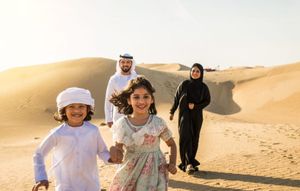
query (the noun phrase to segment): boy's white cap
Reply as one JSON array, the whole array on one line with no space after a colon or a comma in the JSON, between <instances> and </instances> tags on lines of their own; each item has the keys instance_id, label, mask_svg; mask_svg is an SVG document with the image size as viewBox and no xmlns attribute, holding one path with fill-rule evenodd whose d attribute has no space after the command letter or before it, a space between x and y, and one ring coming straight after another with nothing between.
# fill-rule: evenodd
<instances>
[{"instance_id":1,"label":"boy's white cap","mask_svg":"<svg viewBox=\"0 0 300 191\"><path fill-rule=\"evenodd\" d=\"M72 88L68 88L61 92L59 94L56 99L57 106L58 110L63 108L67 106L68 105L75 103L80 103L84 104L89 105L93 108L94 108L94 100L91 95L90 91L86 89L75 87L70 87Z\"/></svg>"}]
</instances>

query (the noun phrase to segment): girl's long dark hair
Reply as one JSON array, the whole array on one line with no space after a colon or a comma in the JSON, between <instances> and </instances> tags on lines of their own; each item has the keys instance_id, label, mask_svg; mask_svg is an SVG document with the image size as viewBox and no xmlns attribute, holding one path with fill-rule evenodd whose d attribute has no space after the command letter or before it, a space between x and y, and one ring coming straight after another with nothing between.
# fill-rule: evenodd
<instances>
[{"instance_id":1,"label":"girl's long dark hair","mask_svg":"<svg viewBox=\"0 0 300 191\"><path fill-rule=\"evenodd\" d=\"M133 113L133 110L132 106L128 104L128 100L130 97L130 96L136 89L141 88L141 87L146 89L151 96L153 100L153 102L150 106L149 110L149 114L157 114L157 109L156 111L154 95L155 90L149 81L143 76L138 76L138 77L129 81L127 87L122 91L118 93L113 94L110 100L110 102L118 108L118 112L123 114L128 115Z\"/></svg>"}]
</instances>

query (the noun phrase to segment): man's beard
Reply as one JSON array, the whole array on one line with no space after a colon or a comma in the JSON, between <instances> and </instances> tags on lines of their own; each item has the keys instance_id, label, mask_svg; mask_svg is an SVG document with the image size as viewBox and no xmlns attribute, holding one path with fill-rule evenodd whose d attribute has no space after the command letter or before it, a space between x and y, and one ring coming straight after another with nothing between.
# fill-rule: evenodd
<instances>
[{"instance_id":1,"label":"man's beard","mask_svg":"<svg viewBox=\"0 0 300 191\"><path fill-rule=\"evenodd\" d=\"M124 73L128 73L131 69L131 65L130 67L127 68L126 66L126 68L122 67L121 69Z\"/></svg>"}]
</instances>

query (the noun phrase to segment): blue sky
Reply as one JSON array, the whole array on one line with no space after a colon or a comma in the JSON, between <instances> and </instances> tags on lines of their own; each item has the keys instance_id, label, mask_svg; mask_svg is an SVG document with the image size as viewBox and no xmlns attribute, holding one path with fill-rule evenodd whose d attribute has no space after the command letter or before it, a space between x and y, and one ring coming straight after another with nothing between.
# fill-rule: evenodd
<instances>
[{"instance_id":1,"label":"blue sky","mask_svg":"<svg viewBox=\"0 0 300 191\"><path fill-rule=\"evenodd\" d=\"M56 62L64 60L86 57L102 57L116 59L120 53L128 52L132 54L138 63L179 63L189 66L196 62L200 62L206 67L215 67L226 68L232 66L254 66L258 65L269 66L284 64L300 61L300 1L295 0L162 0L49 0L0 0L0 70L12 67Z\"/></svg>"}]
</instances>

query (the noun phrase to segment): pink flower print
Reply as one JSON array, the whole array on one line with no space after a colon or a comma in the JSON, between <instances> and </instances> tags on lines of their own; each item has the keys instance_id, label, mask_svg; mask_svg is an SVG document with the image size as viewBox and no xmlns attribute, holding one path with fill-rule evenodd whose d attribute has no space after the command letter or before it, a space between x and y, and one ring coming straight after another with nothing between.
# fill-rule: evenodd
<instances>
[{"instance_id":1,"label":"pink flower print","mask_svg":"<svg viewBox=\"0 0 300 191\"><path fill-rule=\"evenodd\" d=\"M131 179L125 187L124 190L127 191L131 191L136 190L135 186L136 188L136 180L132 179Z\"/></svg>"},{"instance_id":2,"label":"pink flower print","mask_svg":"<svg viewBox=\"0 0 300 191\"><path fill-rule=\"evenodd\" d=\"M129 171L131 171L133 168L134 170L134 168L136 165L136 160L132 161L130 161L128 162L126 170Z\"/></svg>"},{"instance_id":3,"label":"pink flower print","mask_svg":"<svg viewBox=\"0 0 300 191\"><path fill-rule=\"evenodd\" d=\"M152 169L154 165L154 160L153 156L149 156L143 168L141 173L146 175L150 175Z\"/></svg>"},{"instance_id":4,"label":"pink flower print","mask_svg":"<svg viewBox=\"0 0 300 191\"><path fill-rule=\"evenodd\" d=\"M164 174L166 171L166 165L168 164L163 164L159 165L159 173L160 173Z\"/></svg>"},{"instance_id":5,"label":"pink flower print","mask_svg":"<svg viewBox=\"0 0 300 191\"><path fill-rule=\"evenodd\" d=\"M159 173L165 174L168 170L167 169L167 165L165 157L162 155L159 157Z\"/></svg>"},{"instance_id":6,"label":"pink flower print","mask_svg":"<svg viewBox=\"0 0 300 191\"><path fill-rule=\"evenodd\" d=\"M142 144L146 145L149 144L153 144L155 142L156 138L156 137L151 135L145 134L144 137L144 143Z\"/></svg>"},{"instance_id":7,"label":"pink flower print","mask_svg":"<svg viewBox=\"0 0 300 191\"><path fill-rule=\"evenodd\" d=\"M149 190L150 191L157 191L157 188L153 186L152 186L148 188Z\"/></svg>"},{"instance_id":8,"label":"pink flower print","mask_svg":"<svg viewBox=\"0 0 300 191\"><path fill-rule=\"evenodd\" d=\"M119 184L115 182L114 181L113 186L112 184L109 190L112 191L117 191L121 190L121 188L120 184Z\"/></svg>"}]
</instances>

